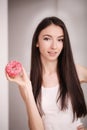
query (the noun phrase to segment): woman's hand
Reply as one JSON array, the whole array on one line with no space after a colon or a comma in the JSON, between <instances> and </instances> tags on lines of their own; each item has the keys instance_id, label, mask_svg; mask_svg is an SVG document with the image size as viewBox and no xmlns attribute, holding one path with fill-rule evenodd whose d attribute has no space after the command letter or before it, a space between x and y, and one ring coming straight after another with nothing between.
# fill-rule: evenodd
<instances>
[{"instance_id":1,"label":"woman's hand","mask_svg":"<svg viewBox=\"0 0 87 130\"><path fill-rule=\"evenodd\" d=\"M8 80L17 84L18 84L21 95L25 103L28 117L29 129L34 130L44 130L44 127L42 119L38 111L36 103L34 97L32 90L32 87L31 82L28 77L26 72L23 66L22 67L22 71L13 77L12 75L12 77L8 75L9 73L7 75L7 71L6 74L6 76Z\"/></svg>"},{"instance_id":2,"label":"woman's hand","mask_svg":"<svg viewBox=\"0 0 87 130\"><path fill-rule=\"evenodd\" d=\"M22 69L21 73L20 73L16 76L14 77L10 77L5 71L7 79L7 80L15 83L19 86L19 89L22 97L24 101L26 101L30 90L31 91L32 91L32 87L31 82L29 79L27 74L23 66L22 65Z\"/></svg>"},{"instance_id":3,"label":"woman's hand","mask_svg":"<svg viewBox=\"0 0 87 130\"><path fill-rule=\"evenodd\" d=\"M23 66L22 67L22 71L20 73L13 77L9 76L9 75L5 70L6 76L9 81L17 83L19 86L24 86L25 84L25 83L29 82L29 79L25 70Z\"/></svg>"}]
</instances>

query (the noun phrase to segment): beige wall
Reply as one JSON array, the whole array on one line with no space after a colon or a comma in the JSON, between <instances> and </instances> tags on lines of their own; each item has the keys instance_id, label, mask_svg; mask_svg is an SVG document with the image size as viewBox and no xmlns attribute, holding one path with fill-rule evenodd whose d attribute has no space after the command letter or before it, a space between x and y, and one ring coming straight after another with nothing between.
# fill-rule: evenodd
<instances>
[{"instance_id":1,"label":"beige wall","mask_svg":"<svg viewBox=\"0 0 87 130\"><path fill-rule=\"evenodd\" d=\"M86 12L86 0L60 0L9 0L9 4L8 2L9 8L8 12L9 18L8 16L9 22L9 60L11 60L15 59L21 61L28 72L29 72L30 62L31 42L32 36L35 28L39 21L43 18L47 16L51 16L54 15L59 17L63 19L66 24L67 25L70 36L74 56L76 63L79 63L87 66L86 55L87 46L86 41L87 27L86 29L87 23ZM9 93L9 120L10 130L28 130L27 121L27 115L25 106L22 100L18 90L17 86L11 83L10 82ZM87 89L86 87L87 85L82 85L83 88L85 96L86 98ZM84 121L85 125L87 125L87 117Z\"/></svg>"},{"instance_id":2,"label":"beige wall","mask_svg":"<svg viewBox=\"0 0 87 130\"><path fill-rule=\"evenodd\" d=\"M8 97L8 83L5 76L4 70L6 63L7 65L8 57L8 34L7 27L8 29L7 24L7 0L0 0L0 130L8 130L9 121L8 118L9 114L8 116L9 112L8 114L8 104L9 106Z\"/></svg>"}]
</instances>

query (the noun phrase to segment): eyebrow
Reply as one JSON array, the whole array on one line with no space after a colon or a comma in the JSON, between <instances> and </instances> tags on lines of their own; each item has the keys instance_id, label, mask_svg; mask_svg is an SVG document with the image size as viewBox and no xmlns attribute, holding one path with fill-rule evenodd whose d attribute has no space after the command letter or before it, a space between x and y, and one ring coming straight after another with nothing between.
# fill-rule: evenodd
<instances>
[{"instance_id":1,"label":"eyebrow","mask_svg":"<svg viewBox=\"0 0 87 130\"><path fill-rule=\"evenodd\" d=\"M45 36L52 37L51 35L47 34L46 34L44 35L43 34L43 38ZM57 37L59 38L64 38L64 35L60 35L60 36Z\"/></svg>"}]
</instances>

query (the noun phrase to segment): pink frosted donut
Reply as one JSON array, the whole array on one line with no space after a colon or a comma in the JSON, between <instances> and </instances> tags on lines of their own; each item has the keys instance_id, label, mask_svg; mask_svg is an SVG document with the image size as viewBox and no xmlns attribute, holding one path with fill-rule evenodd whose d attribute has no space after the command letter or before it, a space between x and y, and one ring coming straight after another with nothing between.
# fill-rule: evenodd
<instances>
[{"instance_id":1,"label":"pink frosted donut","mask_svg":"<svg viewBox=\"0 0 87 130\"><path fill-rule=\"evenodd\" d=\"M20 62L14 60L14 61L9 62L6 66L5 70L7 74L11 77L14 77L18 75L18 73L19 75L22 70L22 66Z\"/></svg>"}]
</instances>

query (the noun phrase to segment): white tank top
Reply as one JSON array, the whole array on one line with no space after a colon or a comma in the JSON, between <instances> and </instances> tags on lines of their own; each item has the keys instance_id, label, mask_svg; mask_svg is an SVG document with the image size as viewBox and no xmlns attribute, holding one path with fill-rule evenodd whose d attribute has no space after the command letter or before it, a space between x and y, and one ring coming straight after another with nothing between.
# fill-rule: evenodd
<instances>
[{"instance_id":1,"label":"white tank top","mask_svg":"<svg viewBox=\"0 0 87 130\"><path fill-rule=\"evenodd\" d=\"M45 128L45 130L77 130L77 127L80 125L82 125L81 121L79 120L81 119L76 120L73 122L72 123L73 117L72 109L70 101L68 101L68 106L67 110L63 111L60 110L60 105L59 100L56 104L56 102L58 91L58 87L59 89L58 85L54 87L46 88L42 86L41 91L41 108L44 113L43 115L42 113L42 117Z\"/></svg>"}]
</instances>

